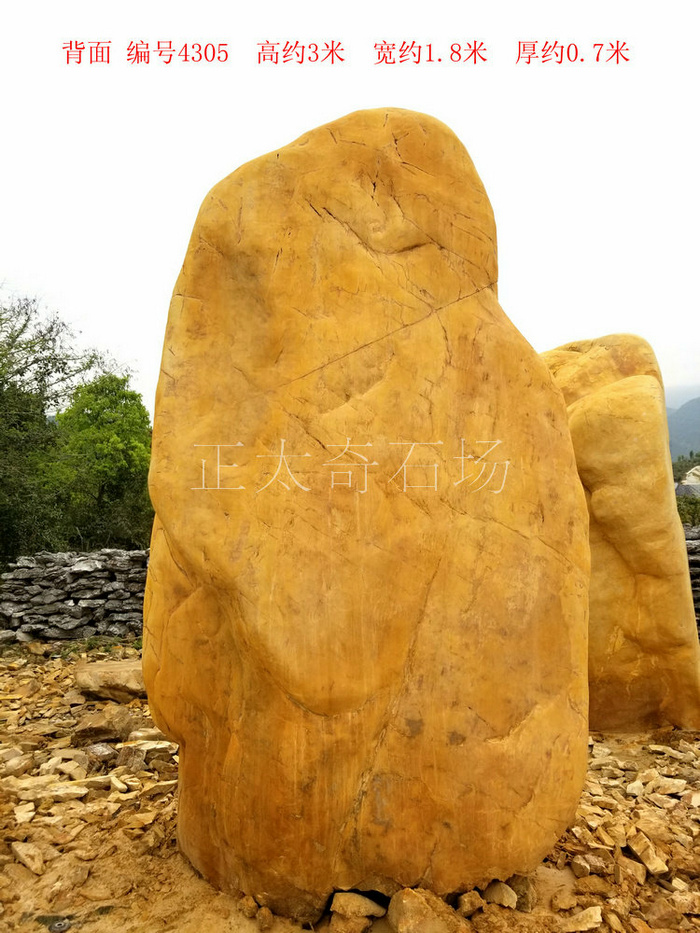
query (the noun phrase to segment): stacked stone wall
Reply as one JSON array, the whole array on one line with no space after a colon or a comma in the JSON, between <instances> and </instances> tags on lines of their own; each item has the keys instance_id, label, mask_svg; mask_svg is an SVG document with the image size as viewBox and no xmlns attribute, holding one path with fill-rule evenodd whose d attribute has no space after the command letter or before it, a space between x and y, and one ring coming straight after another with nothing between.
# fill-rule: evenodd
<instances>
[{"instance_id":1,"label":"stacked stone wall","mask_svg":"<svg viewBox=\"0 0 700 933\"><path fill-rule=\"evenodd\" d=\"M127 551L116 549L103 549L88 553L40 553L31 557L21 557L1 575L0 594L0 642L87 638L94 635L103 635L116 637L137 636L142 633L142 618L148 551Z\"/></svg>"},{"instance_id":2,"label":"stacked stone wall","mask_svg":"<svg viewBox=\"0 0 700 933\"><path fill-rule=\"evenodd\" d=\"M32 557L20 557L0 579L0 642L85 638L94 635L121 637L141 634L143 598L149 551L126 551L113 548L87 553L40 553ZM685 529L691 581L697 622L700 632L700 526L692 527L686 525Z\"/></svg>"},{"instance_id":3,"label":"stacked stone wall","mask_svg":"<svg viewBox=\"0 0 700 933\"><path fill-rule=\"evenodd\" d=\"M685 530L692 590L698 631L700 632L700 526L691 527L686 525Z\"/></svg>"}]
</instances>

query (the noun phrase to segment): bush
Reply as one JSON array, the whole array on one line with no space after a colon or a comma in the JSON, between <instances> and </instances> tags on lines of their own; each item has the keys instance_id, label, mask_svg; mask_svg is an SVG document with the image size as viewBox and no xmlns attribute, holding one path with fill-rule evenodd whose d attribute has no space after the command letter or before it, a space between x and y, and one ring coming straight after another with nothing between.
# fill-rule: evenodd
<instances>
[{"instance_id":1,"label":"bush","mask_svg":"<svg viewBox=\"0 0 700 933\"><path fill-rule=\"evenodd\" d=\"M700 525L700 498L688 496L677 496L676 499L679 514L683 523L695 526Z\"/></svg>"}]
</instances>

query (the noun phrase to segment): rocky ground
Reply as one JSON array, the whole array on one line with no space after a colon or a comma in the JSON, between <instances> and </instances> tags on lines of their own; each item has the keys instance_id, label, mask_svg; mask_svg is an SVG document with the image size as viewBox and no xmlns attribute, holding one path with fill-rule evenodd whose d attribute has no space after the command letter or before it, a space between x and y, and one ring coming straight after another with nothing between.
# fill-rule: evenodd
<instances>
[{"instance_id":1,"label":"rocky ground","mask_svg":"<svg viewBox=\"0 0 700 933\"><path fill-rule=\"evenodd\" d=\"M178 851L175 837L177 748L153 727L145 698L130 699L130 684L110 701L85 695L84 661L138 658L136 647L83 647L83 658L64 643L7 646L0 658L0 929L137 933L174 930L180 933L253 933L258 930L289 933L298 928L247 898L222 895L198 877ZM456 898L450 907L427 893L406 891L394 897L387 916L369 918L368 914L383 914L386 905L372 905L360 898L334 902L335 911L315 928L331 926L331 933L360 933L372 922L372 933L511 933L564 933L588 930L641 933L651 930L700 930L700 734L669 730L643 735L592 735L588 779L574 824L535 873Z\"/></svg>"}]
</instances>

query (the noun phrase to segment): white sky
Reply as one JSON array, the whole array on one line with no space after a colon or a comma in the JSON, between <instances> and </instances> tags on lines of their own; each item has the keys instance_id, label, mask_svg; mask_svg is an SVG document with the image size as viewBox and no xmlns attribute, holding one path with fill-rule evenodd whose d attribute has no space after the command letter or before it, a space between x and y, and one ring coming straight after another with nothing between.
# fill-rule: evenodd
<instances>
[{"instance_id":1,"label":"white sky","mask_svg":"<svg viewBox=\"0 0 700 933\"><path fill-rule=\"evenodd\" d=\"M476 2L291 2L235 3L230 0L88 0L2 0L0 7L2 122L0 153L0 283L15 294L36 296L79 329L85 342L100 347L134 370L134 384L152 410L168 304L199 205L211 185L246 161L289 142L311 128L363 107L398 106L430 113L447 123L467 146L490 196L499 228L500 303L522 333L540 351L574 339L631 331L648 339L656 350L668 386L700 383L697 266L700 241L700 164L697 121L700 70L697 47L700 7L696 0L669 0L662 6L637 0L480 0ZM172 40L177 50L186 42L228 42L229 60L226 64L161 63L153 52L150 66L126 63L126 47L131 40ZM257 64L258 42L322 42L339 39L345 50L345 64ZM374 43L382 41L431 44L441 63L375 65ZM519 41L576 43L584 62L516 64ZM111 65L65 65L64 41L112 40ZM488 64L449 63L451 44L484 41ZM624 40L630 49L630 63L596 63L593 44Z\"/></svg>"}]
</instances>

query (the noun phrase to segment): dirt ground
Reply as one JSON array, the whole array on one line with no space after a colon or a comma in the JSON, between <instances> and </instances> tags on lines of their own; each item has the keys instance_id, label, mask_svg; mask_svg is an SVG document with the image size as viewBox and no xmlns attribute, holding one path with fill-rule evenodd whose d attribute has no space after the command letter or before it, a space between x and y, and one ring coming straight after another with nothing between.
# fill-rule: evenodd
<instances>
[{"instance_id":1,"label":"dirt ground","mask_svg":"<svg viewBox=\"0 0 700 933\"><path fill-rule=\"evenodd\" d=\"M74 671L81 654L60 643L4 647L0 667L0 931L84 931L88 933L221 933L290 932L298 926L258 908L250 899L222 895L199 877L178 850L176 839L177 747L156 731L143 698L120 704L86 697L76 687ZM462 933L532 933L594 929L616 933L645 933L650 930L700 930L700 734L668 729L650 735L596 736L591 737L589 774L575 822L536 872L510 883L518 894L517 910L497 903L500 894L489 891L473 912L465 907L460 921ZM137 657L137 648L126 646L82 647L82 655L90 660ZM385 918L374 921L372 933L391 933ZM329 925L325 917L315 929Z\"/></svg>"}]
</instances>

